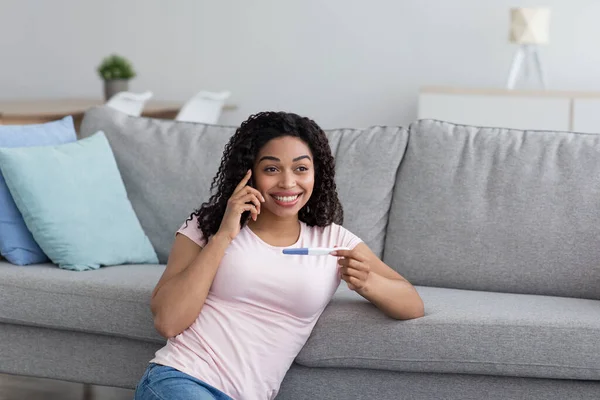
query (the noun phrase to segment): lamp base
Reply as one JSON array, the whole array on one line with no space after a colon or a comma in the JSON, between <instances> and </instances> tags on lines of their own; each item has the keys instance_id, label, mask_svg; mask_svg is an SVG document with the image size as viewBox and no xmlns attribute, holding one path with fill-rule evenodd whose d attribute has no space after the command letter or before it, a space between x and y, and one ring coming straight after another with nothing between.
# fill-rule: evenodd
<instances>
[{"instance_id":1,"label":"lamp base","mask_svg":"<svg viewBox=\"0 0 600 400\"><path fill-rule=\"evenodd\" d=\"M532 45L521 45L517 50L513 58L507 81L507 89L511 90L514 89L516 81L520 71L523 66L523 62L525 62L525 72L528 76L528 66L530 62L533 62L535 72L537 75L543 89L547 90L547 81L542 66L541 60L539 55L538 46Z\"/></svg>"}]
</instances>

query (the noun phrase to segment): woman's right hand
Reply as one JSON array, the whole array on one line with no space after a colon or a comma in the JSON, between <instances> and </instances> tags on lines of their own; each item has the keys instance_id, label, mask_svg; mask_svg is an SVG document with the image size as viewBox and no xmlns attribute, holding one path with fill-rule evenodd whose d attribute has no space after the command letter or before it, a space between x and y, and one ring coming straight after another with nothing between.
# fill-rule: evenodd
<instances>
[{"instance_id":1,"label":"woman's right hand","mask_svg":"<svg viewBox=\"0 0 600 400\"><path fill-rule=\"evenodd\" d=\"M232 241L240 231L240 220L242 213L249 211L254 222L260 213L261 203L266 201L259 191L247 185L253 171L249 170L237 186L227 203L227 207L220 225L218 233L224 234Z\"/></svg>"}]
</instances>

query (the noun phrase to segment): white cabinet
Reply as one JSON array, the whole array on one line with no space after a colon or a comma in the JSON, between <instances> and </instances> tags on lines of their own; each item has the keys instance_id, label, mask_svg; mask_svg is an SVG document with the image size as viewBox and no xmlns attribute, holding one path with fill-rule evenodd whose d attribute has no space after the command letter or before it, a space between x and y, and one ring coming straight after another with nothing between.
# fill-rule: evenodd
<instances>
[{"instance_id":1,"label":"white cabinet","mask_svg":"<svg viewBox=\"0 0 600 400\"><path fill-rule=\"evenodd\" d=\"M575 131L591 133L600 133L600 93L543 91L527 91L496 89L465 89L428 87L422 89L419 96L418 119L437 119L455 123L480 126L522 129L569 131Z\"/></svg>"},{"instance_id":2,"label":"white cabinet","mask_svg":"<svg viewBox=\"0 0 600 400\"><path fill-rule=\"evenodd\" d=\"M574 100L573 111L573 130L577 132L600 133L600 98L596 99L592 98L579 98Z\"/></svg>"}]
</instances>

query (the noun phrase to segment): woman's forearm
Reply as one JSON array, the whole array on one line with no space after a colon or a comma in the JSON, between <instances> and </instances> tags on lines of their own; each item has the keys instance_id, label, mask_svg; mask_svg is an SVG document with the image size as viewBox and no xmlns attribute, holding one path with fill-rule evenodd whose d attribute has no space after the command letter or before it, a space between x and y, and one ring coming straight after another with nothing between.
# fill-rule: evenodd
<instances>
[{"instance_id":1,"label":"woman's forearm","mask_svg":"<svg viewBox=\"0 0 600 400\"><path fill-rule=\"evenodd\" d=\"M368 284L357 292L376 306L385 314L392 318L404 320L418 318L424 316L424 304L418 293L410 283L403 279L392 279L384 277L372 272Z\"/></svg>"},{"instance_id":2,"label":"woman's forearm","mask_svg":"<svg viewBox=\"0 0 600 400\"><path fill-rule=\"evenodd\" d=\"M164 283L157 291L151 302L151 308L154 315L155 326L158 332L166 338L176 336L192 324L199 314L203 306L225 251L230 242L228 238L214 235L190 265L185 269Z\"/></svg>"}]
</instances>

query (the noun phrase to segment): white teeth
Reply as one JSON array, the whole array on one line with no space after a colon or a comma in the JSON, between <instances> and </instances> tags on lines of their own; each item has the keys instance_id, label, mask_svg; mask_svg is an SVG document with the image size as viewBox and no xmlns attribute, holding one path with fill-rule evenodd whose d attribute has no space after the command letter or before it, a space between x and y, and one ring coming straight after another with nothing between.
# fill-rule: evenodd
<instances>
[{"instance_id":1,"label":"white teeth","mask_svg":"<svg viewBox=\"0 0 600 400\"><path fill-rule=\"evenodd\" d=\"M297 196L273 196L275 199L281 202L292 202L296 200L299 196L300 195L295 195Z\"/></svg>"}]
</instances>

